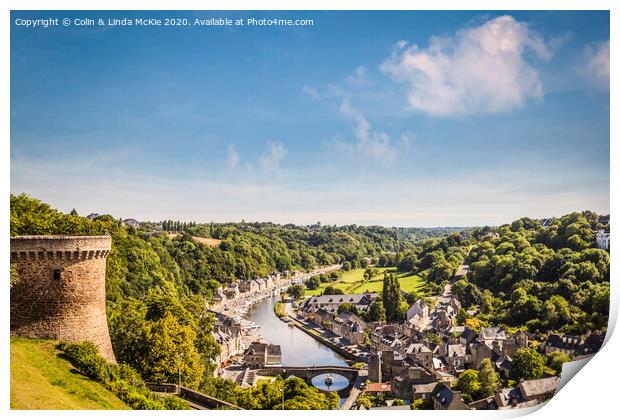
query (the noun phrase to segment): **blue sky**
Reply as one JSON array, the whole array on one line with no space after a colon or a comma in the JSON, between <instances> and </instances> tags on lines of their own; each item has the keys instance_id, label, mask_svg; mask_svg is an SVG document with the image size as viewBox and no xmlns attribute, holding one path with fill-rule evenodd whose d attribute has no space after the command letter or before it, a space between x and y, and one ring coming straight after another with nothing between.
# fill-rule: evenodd
<instances>
[{"instance_id":1,"label":"blue sky","mask_svg":"<svg viewBox=\"0 0 620 420\"><path fill-rule=\"evenodd\" d=\"M11 192L32 194L67 212L74 207L82 214L110 212L116 216L150 220L172 219L205 221L253 220L282 222L424 226L500 224L522 216L547 217L585 209L609 212L609 14L600 12L347 12L11 12ZM312 27L62 27L33 29L16 26L15 18L67 17L189 17L271 17L315 20Z\"/></svg>"}]
</instances>

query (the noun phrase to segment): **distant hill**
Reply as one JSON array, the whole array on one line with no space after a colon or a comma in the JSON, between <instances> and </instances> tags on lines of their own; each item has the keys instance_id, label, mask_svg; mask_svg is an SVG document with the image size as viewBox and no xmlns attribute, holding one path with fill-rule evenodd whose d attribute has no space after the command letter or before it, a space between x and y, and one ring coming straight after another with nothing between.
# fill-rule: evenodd
<instances>
[{"instance_id":1,"label":"distant hill","mask_svg":"<svg viewBox=\"0 0 620 420\"><path fill-rule=\"evenodd\" d=\"M127 405L100 384L78 373L69 362L59 357L53 341L31 340L20 338L12 338L10 345L10 409L76 409L80 410L95 409L130 409Z\"/></svg>"}]
</instances>

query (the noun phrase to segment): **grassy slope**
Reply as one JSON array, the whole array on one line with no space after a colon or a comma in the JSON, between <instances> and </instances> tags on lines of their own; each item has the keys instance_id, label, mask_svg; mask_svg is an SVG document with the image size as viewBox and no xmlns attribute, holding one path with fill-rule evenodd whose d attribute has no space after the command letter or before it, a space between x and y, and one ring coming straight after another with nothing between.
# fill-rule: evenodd
<instances>
[{"instance_id":1,"label":"grassy slope","mask_svg":"<svg viewBox=\"0 0 620 420\"><path fill-rule=\"evenodd\" d=\"M10 409L130 409L123 402L100 384L89 379L78 373L68 361L58 357L54 342L50 341L30 340L19 338L12 338L10 346L10 396Z\"/></svg>"}]
</instances>

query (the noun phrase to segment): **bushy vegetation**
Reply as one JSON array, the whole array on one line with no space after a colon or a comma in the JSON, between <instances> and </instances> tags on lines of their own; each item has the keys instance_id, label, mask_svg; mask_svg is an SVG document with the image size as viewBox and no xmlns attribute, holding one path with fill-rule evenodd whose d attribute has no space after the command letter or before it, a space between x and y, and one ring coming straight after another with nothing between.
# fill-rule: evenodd
<instances>
[{"instance_id":1,"label":"bushy vegetation","mask_svg":"<svg viewBox=\"0 0 620 420\"><path fill-rule=\"evenodd\" d=\"M244 388L238 386L231 380L220 378L209 378L204 389L208 394L246 409L281 409L283 403L286 410L320 410L333 409L338 407L339 398L336 392L323 392L307 384L304 380L294 377L283 379L279 377L274 381L261 383L254 387Z\"/></svg>"},{"instance_id":2,"label":"bushy vegetation","mask_svg":"<svg viewBox=\"0 0 620 420\"><path fill-rule=\"evenodd\" d=\"M154 394L147 389L139 374L130 366L123 364L116 365L108 363L104 358L99 355L96 346L88 341L78 343L61 343L59 347L63 356L67 359L83 374L100 383L113 392L124 402L135 409L148 410L179 409L190 409L190 405L175 396L162 397Z\"/></svg>"},{"instance_id":3,"label":"bushy vegetation","mask_svg":"<svg viewBox=\"0 0 620 420\"><path fill-rule=\"evenodd\" d=\"M523 218L497 229L498 237L487 236L480 231L473 232L479 239L465 260L470 266L468 277L454 284L453 291L465 306L477 306L481 309L480 319L495 324L504 324L511 327L526 327L530 332L545 333L552 330L573 334L583 334L589 331L605 331L608 322L609 300L609 255L607 251L595 248L594 239L596 230L601 228L596 214L588 212L570 214L554 220L548 228L544 228L539 221Z\"/></svg>"}]
</instances>

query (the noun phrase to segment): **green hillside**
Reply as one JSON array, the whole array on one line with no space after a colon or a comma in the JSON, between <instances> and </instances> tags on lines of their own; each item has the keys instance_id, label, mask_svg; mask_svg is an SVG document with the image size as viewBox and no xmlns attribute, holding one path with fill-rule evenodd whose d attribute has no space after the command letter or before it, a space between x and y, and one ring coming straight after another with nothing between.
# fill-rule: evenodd
<instances>
[{"instance_id":1,"label":"green hillside","mask_svg":"<svg viewBox=\"0 0 620 420\"><path fill-rule=\"evenodd\" d=\"M71 363L59 357L54 342L19 338L11 338L10 350L10 391L11 395L10 405L11 409L130 409L127 405L100 384L76 372Z\"/></svg>"}]
</instances>

